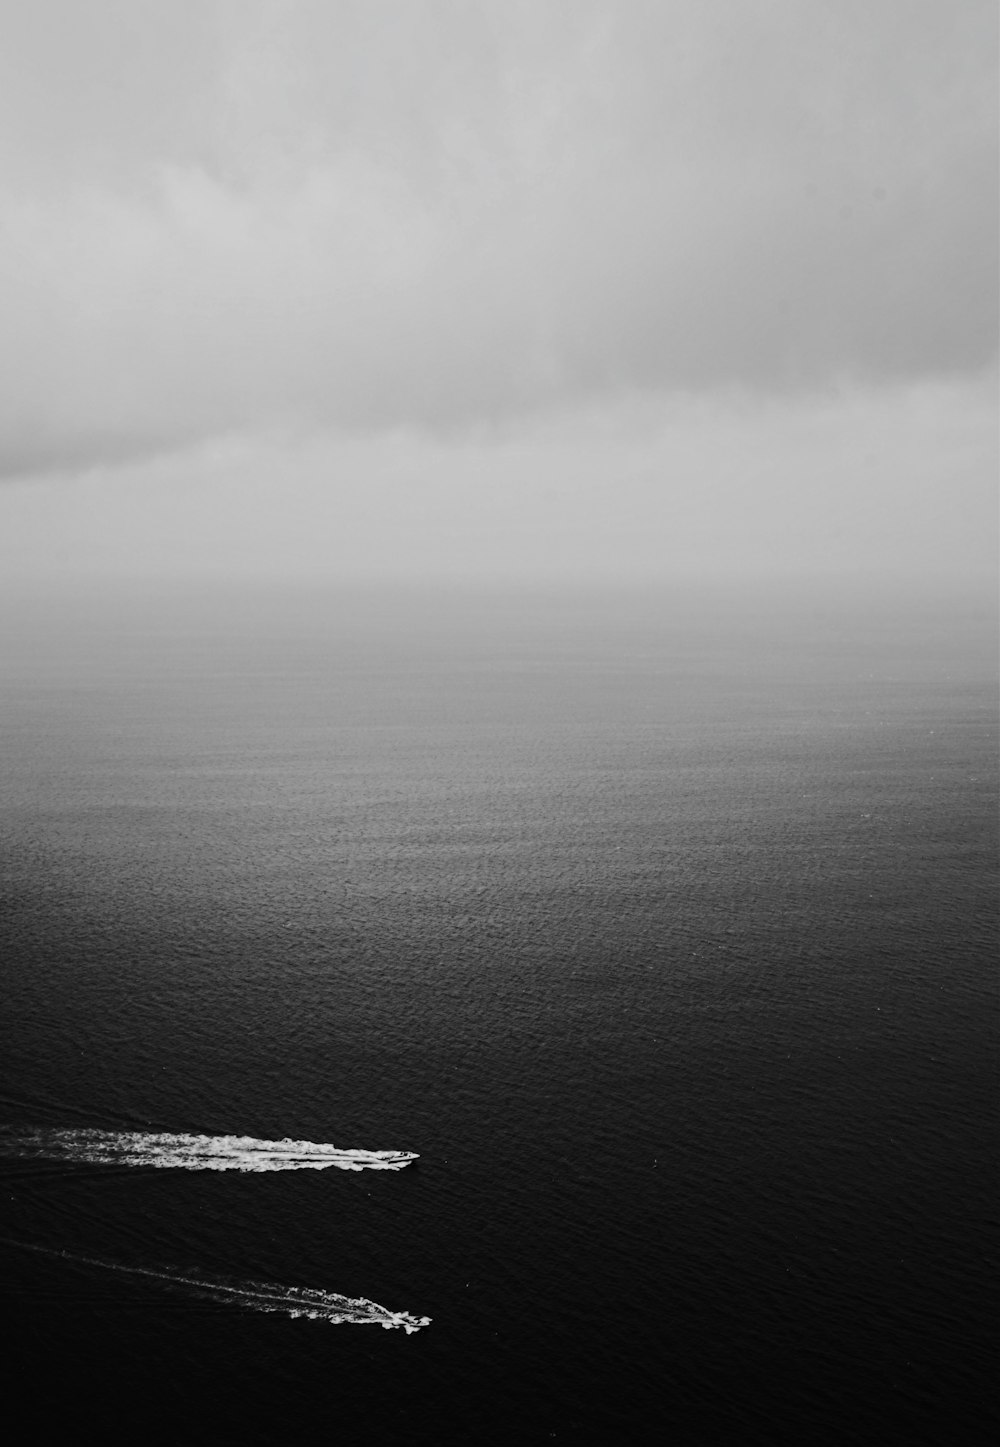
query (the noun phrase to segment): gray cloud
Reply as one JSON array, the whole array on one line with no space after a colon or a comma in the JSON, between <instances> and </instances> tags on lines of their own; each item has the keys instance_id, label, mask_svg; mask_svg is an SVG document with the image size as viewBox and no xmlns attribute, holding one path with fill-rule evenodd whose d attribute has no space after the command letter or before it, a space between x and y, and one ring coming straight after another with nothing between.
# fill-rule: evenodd
<instances>
[{"instance_id":1,"label":"gray cloud","mask_svg":"<svg viewBox=\"0 0 1000 1447\"><path fill-rule=\"evenodd\" d=\"M841 0L835 7L815 0L533 0L529 3L168 0L144 5L37 0L3 12L0 72L0 463L10 473L112 461L262 424L467 429L583 399L639 391L740 388L781 393L845 380L877 382L974 371L991 363L996 345L995 6L975 0Z\"/></svg>"}]
</instances>

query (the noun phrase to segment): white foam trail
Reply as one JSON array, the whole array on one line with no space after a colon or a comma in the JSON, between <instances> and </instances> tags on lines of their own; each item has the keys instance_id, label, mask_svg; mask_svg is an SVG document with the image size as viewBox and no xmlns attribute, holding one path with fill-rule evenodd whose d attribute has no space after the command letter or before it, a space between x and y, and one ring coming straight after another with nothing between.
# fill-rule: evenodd
<instances>
[{"instance_id":1,"label":"white foam trail","mask_svg":"<svg viewBox=\"0 0 1000 1447\"><path fill-rule=\"evenodd\" d=\"M204 1299L243 1306L254 1311L282 1313L290 1317L304 1317L336 1324L379 1325L385 1329L402 1328L408 1335L430 1324L431 1319L391 1310L364 1298L351 1298L318 1289L290 1287L277 1284L251 1281L227 1283L171 1272L138 1267L131 1267L74 1254L66 1251L0 1238L7 1245L56 1257L76 1263L124 1274L152 1278L176 1286L189 1288Z\"/></svg>"},{"instance_id":2,"label":"white foam trail","mask_svg":"<svg viewBox=\"0 0 1000 1447\"><path fill-rule=\"evenodd\" d=\"M164 1133L115 1132L87 1129L33 1129L0 1133L0 1156L60 1160L70 1162L203 1170L257 1172L335 1168L343 1170L400 1170L419 1157L411 1152L335 1148L332 1144L290 1140L270 1141L244 1136L212 1136Z\"/></svg>"}]
</instances>

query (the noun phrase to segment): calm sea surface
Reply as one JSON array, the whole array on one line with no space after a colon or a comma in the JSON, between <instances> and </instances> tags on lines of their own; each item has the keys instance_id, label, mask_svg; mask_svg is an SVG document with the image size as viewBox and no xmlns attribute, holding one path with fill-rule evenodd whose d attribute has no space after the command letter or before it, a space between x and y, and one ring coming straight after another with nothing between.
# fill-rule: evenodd
<instances>
[{"instance_id":1,"label":"calm sea surface","mask_svg":"<svg viewBox=\"0 0 1000 1447\"><path fill-rule=\"evenodd\" d=\"M5 1361L8 1394L44 1422L68 1405L81 1436L164 1441L579 1442L987 1442L990 1434L997 944L997 701L995 633L986 610L925 600L668 593L630 597L252 593L5 604L0 631L0 962L3 996L0 1120L14 1141L25 1127L238 1135L420 1153L400 1172L162 1170L1 1155L0 1253L17 1344ZM186 1287L177 1278L317 1288L433 1319L414 1334L267 1313Z\"/></svg>"}]
</instances>

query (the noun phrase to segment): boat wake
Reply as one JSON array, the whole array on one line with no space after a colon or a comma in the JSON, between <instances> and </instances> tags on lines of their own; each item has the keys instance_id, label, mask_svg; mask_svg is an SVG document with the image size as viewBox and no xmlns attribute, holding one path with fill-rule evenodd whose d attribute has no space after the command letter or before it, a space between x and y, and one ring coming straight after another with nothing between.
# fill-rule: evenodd
<instances>
[{"instance_id":1,"label":"boat wake","mask_svg":"<svg viewBox=\"0 0 1000 1447\"><path fill-rule=\"evenodd\" d=\"M290 1317L304 1317L336 1324L375 1325L388 1329L402 1328L408 1335L430 1324L431 1319L391 1310L365 1298L352 1298L318 1289L283 1286L279 1284L253 1281L229 1282L150 1268L126 1266L74 1254L66 1251L0 1238L6 1244L20 1249L57 1257L70 1262L132 1276L150 1278L191 1291L200 1298L262 1312L278 1312Z\"/></svg>"},{"instance_id":2,"label":"boat wake","mask_svg":"<svg viewBox=\"0 0 1000 1447\"><path fill-rule=\"evenodd\" d=\"M214 1136L162 1133L129 1133L84 1129L0 1130L0 1157L54 1160L77 1163L138 1166L200 1170L259 1172L335 1168L348 1171L402 1169L418 1157L414 1152L339 1149L330 1144L291 1140L267 1141L245 1136Z\"/></svg>"}]
</instances>

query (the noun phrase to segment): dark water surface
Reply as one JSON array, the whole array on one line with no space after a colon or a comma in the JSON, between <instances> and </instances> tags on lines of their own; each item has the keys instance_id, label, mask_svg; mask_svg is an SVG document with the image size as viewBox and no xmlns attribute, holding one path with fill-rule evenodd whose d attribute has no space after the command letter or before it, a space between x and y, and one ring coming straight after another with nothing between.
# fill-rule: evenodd
<instances>
[{"instance_id":1,"label":"dark water surface","mask_svg":"<svg viewBox=\"0 0 1000 1447\"><path fill-rule=\"evenodd\" d=\"M81 1435L170 1442L334 1440L436 1443L583 1441L990 1441L992 1132L996 1106L997 722L995 639L987 612L953 601L675 593L631 598L249 594L50 602L6 600L0 632L2 1053L0 1119L9 1126L238 1135L420 1153L400 1172L163 1170L3 1155L0 1249L17 1338L6 1390L41 1415L69 1402ZM321 1289L433 1320L414 1334L265 1313L184 1287L170 1276Z\"/></svg>"}]
</instances>

